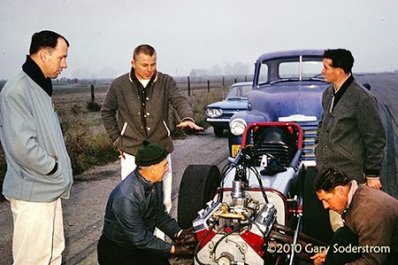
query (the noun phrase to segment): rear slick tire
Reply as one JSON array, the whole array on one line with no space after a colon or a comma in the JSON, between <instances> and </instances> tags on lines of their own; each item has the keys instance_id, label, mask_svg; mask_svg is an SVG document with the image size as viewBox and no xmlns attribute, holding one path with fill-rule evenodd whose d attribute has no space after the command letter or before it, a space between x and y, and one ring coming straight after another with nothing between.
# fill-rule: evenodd
<instances>
[{"instance_id":1,"label":"rear slick tire","mask_svg":"<svg viewBox=\"0 0 398 265\"><path fill-rule=\"evenodd\" d=\"M220 172L217 166L213 165L189 165L185 170L181 181L178 200L178 206L177 213L179 226L184 229L187 228L192 227L192 222L197 218L199 210L203 209L208 201L212 200L215 195L220 183Z\"/></svg>"}]
</instances>

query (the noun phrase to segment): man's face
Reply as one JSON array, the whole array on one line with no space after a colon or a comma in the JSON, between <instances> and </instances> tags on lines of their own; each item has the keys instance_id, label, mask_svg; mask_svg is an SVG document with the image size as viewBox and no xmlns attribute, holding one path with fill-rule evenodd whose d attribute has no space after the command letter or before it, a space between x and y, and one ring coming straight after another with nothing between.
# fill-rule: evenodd
<instances>
[{"instance_id":1,"label":"man's face","mask_svg":"<svg viewBox=\"0 0 398 265\"><path fill-rule=\"evenodd\" d=\"M166 158L159 163L152 166L153 168L153 176L156 178L151 181L154 182L154 183L162 181L165 174L168 172L169 168L168 162Z\"/></svg>"},{"instance_id":2,"label":"man's face","mask_svg":"<svg viewBox=\"0 0 398 265\"><path fill-rule=\"evenodd\" d=\"M134 57L131 63L135 70L135 74L138 79L141 80L149 80L156 72L156 54L155 52L152 56L142 53L140 53Z\"/></svg>"},{"instance_id":3,"label":"man's face","mask_svg":"<svg viewBox=\"0 0 398 265\"><path fill-rule=\"evenodd\" d=\"M333 63L331 59L325 58L323 60L323 64L322 73L324 77L325 81L333 84L338 78L339 74L341 73L342 69L333 67Z\"/></svg>"},{"instance_id":4,"label":"man's face","mask_svg":"<svg viewBox=\"0 0 398 265\"><path fill-rule=\"evenodd\" d=\"M324 208L327 209L333 210L339 213L341 213L346 209L348 200L348 196L346 192L344 190L342 186L336 186L331 192L327 192L321 189L321 190L316 192L316 194L318 198L322 203Z\"/></svg>"},{"instance_id":5,"label":"man's face","mask_svg":"<svg viewBox=\"0 0 398 265\"><path fill-rule=\"evenodd\" d=\"M54 49L47 49L43 50L41 56L43 56L43 63L42 70L45 76L45 77L53 79L57 78L64 68L67 68L67 64L66 60L68 51L68 47L64 39L62 38L58 38L57 45Z\"/></svg>"}]
</instances>

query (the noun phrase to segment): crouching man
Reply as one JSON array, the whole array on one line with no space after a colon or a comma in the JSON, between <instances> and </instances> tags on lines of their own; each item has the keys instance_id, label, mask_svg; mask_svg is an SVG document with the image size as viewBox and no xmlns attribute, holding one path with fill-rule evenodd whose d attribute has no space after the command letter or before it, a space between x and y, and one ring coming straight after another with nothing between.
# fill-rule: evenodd
<instances>
[{"instance_id":1,"label":"crouching man","mask_svg":"<svg viewBox=\"0 0 398 265\"><path fill-rule=\"evenodd\" d=\"M314 264L397 264L398 252L398 200L379 190L371 188L365 185L358 185L356 181L351 179L343 173L333 169L329 169L320 173L316 178L314 182L317 197L322 202L325 209L333 210L342 215L344 226L335 232L330 246L328 252L319 253L313 256Z\"/></svg>"},{"instance_id":2,"label":"crouching man","mask_svg":"<svg viewBox=\"0 0 398 265\"><path fill-rule=\"evenodd\" d=\"M169 264L169 255L188 256L193 256L196 240L190 229L184 230L179 227L175 219L171 218L167 212L163 203L163 177L169 169L167 159L168 151L156 144L145 143L138 150L136 157L137 168L131 173L111 192L106 208L103 232L98 243L98 260L100 265L116 264L121 265L133 264L154 265ZM173 244L164 241L153 234L155 227L161 230L173 240Z\"/></svg>"}]
</instances>

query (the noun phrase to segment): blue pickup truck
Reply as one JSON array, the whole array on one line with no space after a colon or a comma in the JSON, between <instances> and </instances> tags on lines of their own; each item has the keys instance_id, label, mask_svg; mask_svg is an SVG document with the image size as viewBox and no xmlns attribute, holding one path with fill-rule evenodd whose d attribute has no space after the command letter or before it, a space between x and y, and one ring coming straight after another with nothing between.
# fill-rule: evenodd
<instances>
[{"instance_id":1,"label":"blue pickup truck","mask_svg":"<svg viewBox=\"0 0 398 265\"><path fill-rule=\"evenodd\" d=\"M318 123L322 113L321 103L323 90L329 85L324 80L321 72L323 65L323 50L293 50L279 52L267 53L260 56L256 61L252 90L248 93L248 109L237 113L232 117L229 124L230 128L229 145L230 156L235 157L239 149L243 132L247 125L253 122L296 122L303 128L304 132L303 160L307 161L307 165L315 164L314 145Z\"/></svg>"}]
</instances>

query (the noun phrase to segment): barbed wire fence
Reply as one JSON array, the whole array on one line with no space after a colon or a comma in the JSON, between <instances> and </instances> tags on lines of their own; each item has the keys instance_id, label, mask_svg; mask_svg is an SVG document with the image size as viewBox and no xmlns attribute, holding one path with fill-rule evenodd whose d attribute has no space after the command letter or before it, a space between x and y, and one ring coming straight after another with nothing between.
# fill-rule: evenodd
<instances>
[{"instance_id":1,"label":"barbed wire fence","mask_svg":"<svg viewBox=\"0 0 398 265\"><path fill-rule=\"evenodd\" d=\"M190 76L184 77L174 77L180 89L187 91L189 97L191 96L191 92L195 90L207 89L208 93L212 89L221 89L225 92L226 89L231 85L237 82L248 82L252 81L252 76L242 75L231 75L227 76L200 76L194 77Z\"/></svg>"}]
</instances>

